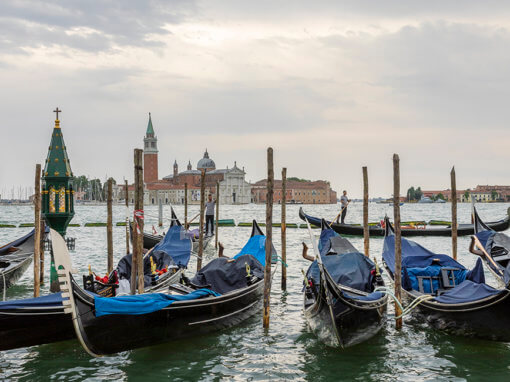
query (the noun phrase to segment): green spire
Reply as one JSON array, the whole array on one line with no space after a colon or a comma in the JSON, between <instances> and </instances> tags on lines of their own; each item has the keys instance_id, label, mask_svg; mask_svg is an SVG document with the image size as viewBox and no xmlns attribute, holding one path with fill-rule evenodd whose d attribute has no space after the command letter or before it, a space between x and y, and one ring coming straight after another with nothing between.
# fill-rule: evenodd
<instances>
[{"instance_id":1,"label":"green spire","mask_svg":"<svg viewBox=\"0 0 510 382\"><path fill-rule=\"evenodd\" d=\"M59 120L55 120L55 126L53 130L52 136L46 161L44 170L43 177L50 177L48 178L56 177L61 178L73 176L62 133L59 124Z\"/></svg>"},{"instance_id":2,"label":"green spire","mask_svg":"<svg viewBox=\"0 0 510 382\"><path fill-rule=\"evenodd\" d=\"M146 135L148 137L154 137L154 131L151 118L151 113L149 113L149 120L147 128Z\"/></svg>"},{"instance_id":3,"label":"green spire","mask_svg":"<svg viewBox=\"0 0 510 382\"><path fill-rule=\"evenodd\" d=\"M42 214L49 226L58 231L61 235L65 235L66 229L74 214L74 201L73 174L71 168L58 118L58 112L60 112L57 107L57 117L53 131L42 178Z\"/></svg>"}]
</instances>

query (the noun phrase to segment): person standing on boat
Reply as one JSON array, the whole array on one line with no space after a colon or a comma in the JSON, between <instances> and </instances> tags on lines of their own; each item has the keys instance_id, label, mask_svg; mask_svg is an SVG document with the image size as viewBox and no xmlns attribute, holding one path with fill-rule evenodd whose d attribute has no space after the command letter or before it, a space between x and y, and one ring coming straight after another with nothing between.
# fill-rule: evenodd
<instances>
[{"instance_id":1,"label":"person standing on boat","mask_svg":"<svg viewBox=\"0 0 510 382\"><path fill-rule=\"evenodd\" d=\"M208 194L208 200L206 204L206 236L212 236L214 231L214 217L215 201L212 200L212 194ZM210 226L210 230L209 232L209 228Z\"/></svg>"},{"instance_id":2,"label":"person standing on boat","mask_svg":"<svg viewBox=\"0 0 510 382\"><path fill-rule=\"evenodd\" d=\"M347 206L350 202L351 201L347 196L347 191L345 190L344 189L343 194L340 199L342 209L341 218L341 224L345 224L345 218L347 211Z\"/></svg>"}]
</instances>

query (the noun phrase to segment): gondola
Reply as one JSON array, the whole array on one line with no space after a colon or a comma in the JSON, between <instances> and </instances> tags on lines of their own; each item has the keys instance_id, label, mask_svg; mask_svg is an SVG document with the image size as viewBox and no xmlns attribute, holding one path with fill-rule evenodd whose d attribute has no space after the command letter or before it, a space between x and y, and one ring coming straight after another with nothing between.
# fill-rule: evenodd
<instances>
[{"instance_id":1,"label":"gondola","mask_svg":"<svg viewBox=\"0 0 510 382\"><path fill-rule=\"evenodd\" d=\"M66 311L72 314L76 335L86 351L93 356L105 355L166 342L185 337L198 335L236 325L251 316L260 309L263 290L265 236L256 235L251 237L241 252L232 259L222 257L214 259L203 268L190 280L184 284L171 285L165 293L154 293L141 295L109 298L94 297L82 290L74 280L70 271L71 267L67 250L62 240L52 240L54 246L55 260L59 275L59 282L70 297L65 301Z\"/></svg>"},{"instance_id":2,"label":"gondola","mask_svg":"<svg viewBox=\"0 0 510 382\"><path fill-rule=\"evenodd\" d=\"M402 295L405 300L413 300L418 298L422 301L418 304L415 312L425 318L433 327L444 330L454 334L504 341L510 341L510 326L507 321L510 314L510 290L506 288L496 289L486 284L482 262L479 258L474 268L469 270L449 256L442 254L437 254L410 240L402 238ZM389 221L386 217L386 233L383 246L383 260L390 277L394 279L395 261L395 236Z\"/></svg>"},{"instance_id":3,"label":"gondola","mask_svg":"<svg viewBox=\"0 0 510 382\"><path fill-rule=\"evenodd\" d=\"M54 293L42 297L0 302L0 351L61 341L76 338L70 315L64 312L62 293ZM183 273L183 269L189 262L191 245L190 240L184 236L181 241L180 233L183 227L176 227L170 229L162 242L149 253L144 256L144 279L146 292L155 292L166 289L170 285L179 282ZM84 288L87 294L93 293L105 296L117 295L128 292L130 285L126 283L129 278L131 262L131 255L127 255L120 260L116 270L111 274L116 273L120 284L110 283L106 284L95 280L89 275L84 275ZM169 266L167 272L163 273L156 278L152 270L150 257L154 258L152 264L161 269L162 265L173 263L165 256L165 252L171 254L175 267Z\"/></svg>"},{"instance_id":4,"label":"gondola","mask_svg":"<svg viewBox=\"0 0 510 382\"><path fill-rule=\"evenodd\" d=\"M378 266L367 257L359 252L347 239L340 236L326 225L324 219L316 258L310 266L305 276L304 297L304 313L307 323L315 334L327 344L344 348L358 344L376 335L384 325L388 298L386 294L375 289L384 286L384 282L379 271ZM303 253L305 258L310 259Z\"/></svg>"},{"instance_id":5,"label":"gondola","mask_svg":"<svg viewBox=\"0 0 510 382\"><path fill-rule=\"evenodd\" d=\"M0 248L0 292L4 291L16 283L30 265L33 259L34 247L34 240L35 230L32 230L30 233L1 247Z\"/></svg>"},{"instance_id":6,"label":"gondola","mask_svg":"<svg viewBox=\"0 0 510 382\"><path fill-rule=\"evenodd\" d=\"M155 234L151 234L143 231L143 245L144 249L149 249L155 247L162 239L165 235ZM199 241L198 237L199 233L198 228L193 230L188 230L187 232L188 236L192 239L193 248L192 249L193 252L198 252ZM174 211L171 207L171 227L177 225L182 226ZM207 247L213 236L204 236L203 241L203 250ZM130 225L130 238L132 239L133 235L132 234L132 225Z\"/></svg>"},{"instance_id":7,"label":"gondola","mask_svg":"<svg viewBox=\"0 0 510 382\"><path fill-rule=\"evenodd\" d=\"M402 228L401 231L402 236L410 237L417 236L451 236L451 226L439 227L435 226L422 228L417 227L413 228ZM363 236L363 229L362 225L344 224L326 221L328 225L331 224L331 228L341 235L359 236ZM498 221L487 223L487 226L496 231L504 231L510 227L510 207L505 218ZM465 236L474 234L474 224L458 224L457 236ZM306 219L312 224L320 228L321 218L319 218L308 215L300 208L299 215L302 220ZM378 236L382 237L385 236L385 229L380 225L376 226L369 226L369 233L371 237Z\"/></svg>"},{"instance_id":8,"label":"gondola","mask_svg":"<svg viewBox=\"0 0 510 382\"><path fill-rule=\"evenodd\" d=\"M499 282L503 285L508 285L510 281L510 237L503 233L496 232L483 222L474 206L473 207L473 216L475 232L472 237L472 241L470 247L470 251L475 254L480 256Z\"/></svg>"}]
</instances>

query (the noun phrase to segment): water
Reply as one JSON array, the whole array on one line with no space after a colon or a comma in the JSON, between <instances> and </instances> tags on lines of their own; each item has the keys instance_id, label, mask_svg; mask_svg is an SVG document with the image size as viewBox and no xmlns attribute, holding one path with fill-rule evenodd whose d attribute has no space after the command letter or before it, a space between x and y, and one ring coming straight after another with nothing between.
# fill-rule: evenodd
<instances>
[{"instance_id":1,"label":"water","mask_svg":"<svg viewBox=\"0 0 510 382\"><path fill-rule=\"evenodd\" d=\"M301 241L310 242L307 230L287 228L288 292L283 294L280 289L280 269L276 273L271 296L271 320L269 332L262 329L262 314L253 317L237 327L208 335L122 353L117 355L95 359L87 355L76 340L71 341L0 352L0 379L36 380L151 380L166 378L176 381L255 380L275 379L300 381L357 380L446 380L450 381L475 380L486 380L489 375L492 381L510 380L510 344L453 336L431 329L418 318L406 318L402 331L395 331L391 307L388 322L379 335L360 345L344 350L327 347L308 331L302 314L301 271L309 265L301 256ZM76 238L76 251L72 253L72 262L80 273L86 273L89 263L97 273L104 273L106 266L106 227L72 228L68 229L68 235ZM402 220L450 219L450 204L406 205L401 207ZM243 206L220 206L220 218L234 218L236 222L265 221L265 206L247 205ZM225 246L226 255L235 255L250 235L250 228L234 227L220 227L219 238ZM33 221L33 209L27 206L1 206L0 223L16 224ZM106 206L77 206L73 223L106 222ZM6 292L8 300L32 296L32 271L31 267L17 284ZM478 206L481 217L486 220L496 220L503 217L510 204L482 204ZM451 238L417 237L416 241L437 252L450 253ZM125 253L125 227L114 227L115 262ZM458 244L460 261L468 267L474 265L476 257L468 253L469 237L461 237ZM325 205L321 206L303 206L309 214L331 218L338 213L338 206ZM370 221L378 221L387 213L391 216L392 208L386 205L370 204ZM4 243L20 236L31 229L14 229L0 228L0 243ZM361 222L362 208L360 203L349 206L347 222ZM146 211L146 227L157 226L157 207L148 207ZM371 254L381 261L382 238L373 238L370 242ZM470 204L459 204L459 222L470 221ZM298 206L287 206L288 223L301 223L298 214ZM125 207L114 205L114 223L125 219ZM276 248L280 249L280 230L275 228L273 234ZM359 249L363 248L363 238L351 238L352 243ZM215 257L213 244L206 251L206 260ZM280 207L275 205L274 221L280 221ZM198 206L191 206L189 214L193 217L198 211ZM176 210L179 216L183 216L183 208L177 205ZM485 272L489 283L495 283L490 273ZM169 208L165 207L165 216L170 216ZM42 292L47 293L48 282ZM196 268L191 262L190 271Z\"/></svg>"}]
</instances>

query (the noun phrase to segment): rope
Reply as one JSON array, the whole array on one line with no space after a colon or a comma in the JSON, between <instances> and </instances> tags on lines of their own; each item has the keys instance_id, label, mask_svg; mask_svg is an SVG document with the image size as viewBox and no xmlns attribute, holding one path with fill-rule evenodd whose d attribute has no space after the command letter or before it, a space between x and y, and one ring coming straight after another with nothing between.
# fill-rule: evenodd
<instances>
[{"instance_id":1,"label":"rope","mask_svg":"<svg viewBox=\"0 0 510 382\"><path fill-rule=\"evenodd\" d=\"M135 210L134 213L134 220L136 223L137 234L141 234L140 228L139 225L139 220L144 220L144 211L142 210Z\"/></svg>"},{"instance_id":2,"label":"rope","mask_svg":"<svg viewBox=\"0 0 510 382\"><path fill-rule=\"evenodd\" d=\"M393 293L392 290L386 287L378 287L373 291L379 291L384 293L393 298L396 303L399 307L402 312L401 315L395 317L395 319L399 319L405 316L410 314L415 308L419 306L422 302L434 299L436 297L429 295L423 295L419 296L412 301L405 309L400 302Z\"/></svg>"},{"instance_id":3,"label":"rope","mask_svg":"<svg viewBox=\"0 0 510 382\"><path fill-rule=\"evenodd\" d=\"M288 266L289 265L285 263L287 262L284 262L281 256L277 255L276 256L276 261L281 263L281 264L287 268Z\"/></svg>"}]
</instances>

